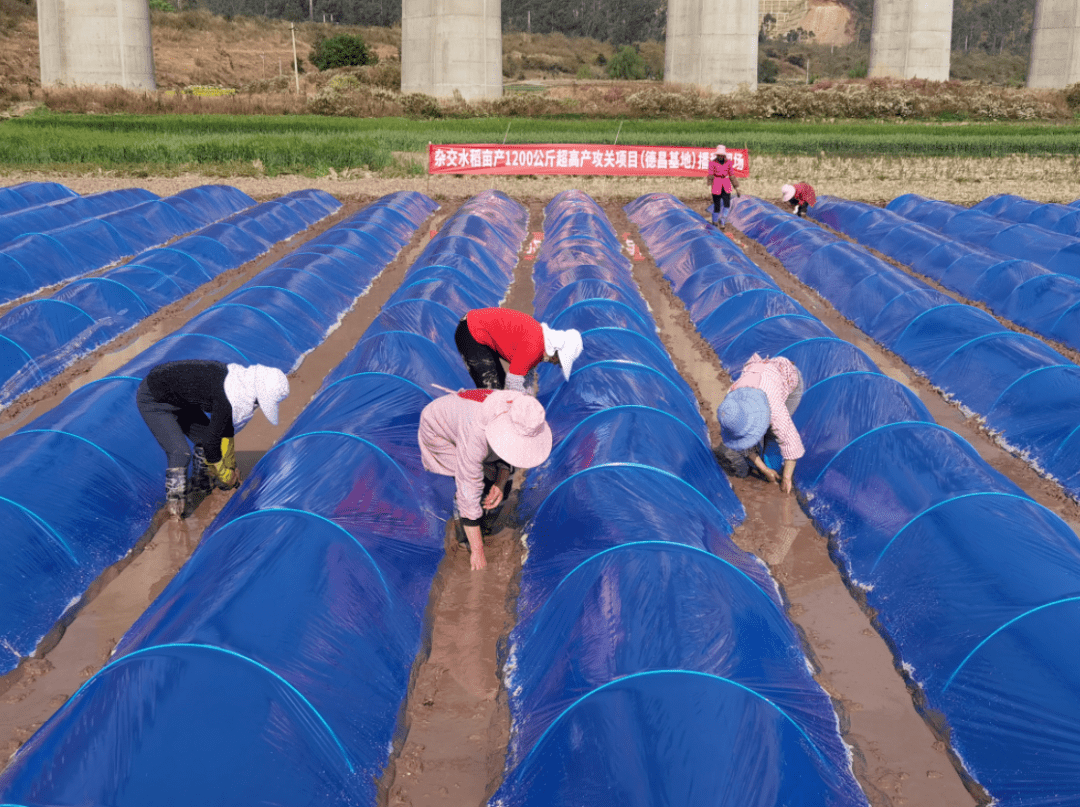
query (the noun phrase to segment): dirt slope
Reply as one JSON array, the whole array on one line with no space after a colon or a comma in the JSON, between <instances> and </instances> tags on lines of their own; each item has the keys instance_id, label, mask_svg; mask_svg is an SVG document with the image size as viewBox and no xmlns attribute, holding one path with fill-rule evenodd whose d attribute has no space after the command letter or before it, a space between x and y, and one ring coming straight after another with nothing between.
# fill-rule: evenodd
<instances>
[{"instance_id":1,"label":"dirt slope","mask_svg":"<svg viewBox=\"0 0 1080 807\"><path fill-rule=\"evenodd\" d=\"M819 0L812 0L807 14L795 27L801 27L805 30L815 32L814 43L821 45L845 45L853 42L853 36L851 30L852 17L850 9L838 3L826 2Z\"/></svg>"},{"instance_id":2,"label":"dirt slope","mask_svg":"<svg viewBox=\"0 0 1080 807\"><path fill-rule=\"evenodd\" d=\"M293 33L296 37L296 54L308 71L315 71L307 60L318 32L355 32L361 29L302 24L291 30L288 22L250 18L235 18L231 21L205 13L185 16L155 13L151 30L157 86L161 90L178 89L195 85L214 85L238 87L263 79L271 79L280 75L292 77ZM37 19L31 16L0 30L0 73L5 83L18 86L40 86L40 55ZM398 47L366 36L366 40L381 59L397 58ZM193 25L183 25L184 19L195 20ZM388 28L384 33L393 36Z\"/></svg>"}]
</instances>

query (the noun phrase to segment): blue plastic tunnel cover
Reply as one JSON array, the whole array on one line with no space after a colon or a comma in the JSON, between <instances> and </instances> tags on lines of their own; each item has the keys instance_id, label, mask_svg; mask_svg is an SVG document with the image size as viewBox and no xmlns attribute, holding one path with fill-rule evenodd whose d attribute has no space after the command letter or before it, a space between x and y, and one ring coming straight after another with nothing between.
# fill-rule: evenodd
<instances>
[{"instance_id":1,"label":"blue plastic tunnel cover","mask_svg":"<svg viewBox=\"0 0 1080 807\"><path fill-rule=\"evenodd\" d=\"M492 802L501 807L562 804L617 804L629 807L704 807L717 804L721 793L743 807L836 807L867 804L864 795L837 775L800 727L777 706L751 690L727 678L695 671L672 670L640 673L621 678L588 693L563 712L541 737L535 749L508 775Z\"/></svg>"}]
</instances>

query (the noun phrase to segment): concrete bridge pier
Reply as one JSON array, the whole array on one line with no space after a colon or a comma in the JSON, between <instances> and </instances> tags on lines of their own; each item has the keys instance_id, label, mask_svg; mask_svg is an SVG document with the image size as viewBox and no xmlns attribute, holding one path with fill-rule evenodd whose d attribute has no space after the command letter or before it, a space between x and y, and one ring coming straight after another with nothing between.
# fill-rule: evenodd
<instances>
[{"instance_id":1,"label":"concrete bridge pier","mask_svg":"<svg viewBox=\"0 0 1080 807\"><path fill-rule=\"evenodd\" d=\"M37 0L41 75L41 84L92 85L117 85L127 89L156 90L148 0Z\"/></svg>"},{"instance_id":2,"label":"concrete bridge pier","mask_svg":"<svg viewBox=\"0 0 1080 807\"><path fill-rule=\"evenodd\" d=\"M757 88L759 0L669 0L665 49L665 81L707 88L718 93L730 93L742 86L752 91Z\"/></svg>"},{"instance_id":3,"label":"concrete bridge pier","mask_svg":"<svg viewBox=\"0 0 1080 807\"><path fill-rule=\"evenodd\" d=\"M919 78L943 82L949 79L953 0L874 0L870 62L867 76L904 79Z\"/></svg>"},{"instance_id":4,"label":"concrete bridge pier","mask_svg":"<svg viewBox=\"0 0 1080 807\"><path fill-rule=\"evenodd\" d=\"M1031 88L1062 88L1080 82L1080 0L1038 0L1035 11L1031 54L1027 84Z\"/></svg>"},{"instance_id":5,"label":"concrete bridge pier","mask_svg":"<svg viewBox=\"0 0 1080 807\"><path fill-rule=\"evenodd\" d=\"M500 0L402 0L401 90L406 93L419 92L439 98L451 98L457 90L465 100L497 98L502 96L502 40Z\"/></svg>"}]
</instances>

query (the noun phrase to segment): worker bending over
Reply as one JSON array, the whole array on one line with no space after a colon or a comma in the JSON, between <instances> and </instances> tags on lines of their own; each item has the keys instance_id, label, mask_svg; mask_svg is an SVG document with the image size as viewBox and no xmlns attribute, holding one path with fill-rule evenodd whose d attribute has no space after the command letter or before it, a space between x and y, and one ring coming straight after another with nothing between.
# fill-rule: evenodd
<instances>
[{"instance_id":1,"label":"worker bending over","mask_svg":"<svg viewBox=\"0 0 1080 807\"><path fill-rule=\"evenodd\" d=\"M804 388L801 372L785 357L761 358L756 352L745 364L737 380L732 384L717 412L723 445L745 459L750 461L770 483L779 481L784 492L791 493L793 473L796 462L805 452L800 436L791 417L800 402ZM760 456L768 439L776 439L783 459L782 476L765 464ZM737 465L736 472L742 477L747 473Z\"/></svg>"},{"instance_id":2,"label":"worker bending over","mask_svg":"<svg viewBox=\"0 0 1080 807\"><path fill-rule=\"evenodd\" d=\"M152 368L138 387L136 399L140 413L166 454L166 503L171 516L179 519L184 514L188 492L187 468L191 462L191 489L207 492L214 487L227 491L241 484L235 460L234 436L252 416L256 408L261 408L270 424L278 424L278 405L289 393L288 379L280 369L262 365L245 366L208 360L180 360L160 364Z\"/></svg>"},{"instance_id":3,"label":"worker bending over","mask_svg":"<svg viewBox=\"0 0 1080 807\"><path fill-rule=\"evenodd\" d=\"M583 349L582 337L577 330L556 330L526 314L512 309L498 308L484 308L469 310L459 323L455 332L455 343L477 388L525 391L525 376L542 361L560 365L565 380L569 380L573 364ZM504 370L500 358L509 363L509 368Z\"/></svg>"},{"instance_id":4,"label":"worker bending over","mask_svg":"<svg viewBox=\"0 0 1080 807\"><path fill-rule=\"evenodd\" d=\"M481 523L486 511L495 511L502 506L511 467L531 468L543 463L551 452L552 435L543 406L534 398L519 391L478 389L458 392L436 398L421 411L418 438L423 464L428 471L454 477L456 485L455 503L470 551L472 570L483 569L486 565L481 529Z\"/></svg>"}]
</instances>

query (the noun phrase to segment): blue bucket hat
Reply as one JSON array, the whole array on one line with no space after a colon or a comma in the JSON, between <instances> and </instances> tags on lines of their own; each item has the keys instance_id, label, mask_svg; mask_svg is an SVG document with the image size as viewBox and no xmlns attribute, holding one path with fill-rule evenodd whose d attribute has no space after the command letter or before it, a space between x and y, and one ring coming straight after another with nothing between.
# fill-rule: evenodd
<instances>
[{"instance_id":1,"label":"blue bucket hat","mask_svg":"<svg viewBox=\"0 0 1080 807\"><path fill-rule=\"evenodd\" d=\"M717 415L721 428L721 439L728 448L738 451L743 451L750 448L761 440L769 427L771 418L767 397L763 391L748 386L729 391L718 409Z\"/></svg>"}]
</instances>

